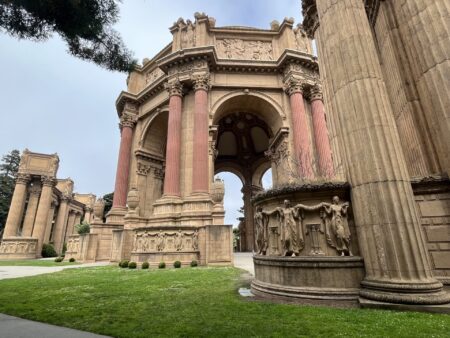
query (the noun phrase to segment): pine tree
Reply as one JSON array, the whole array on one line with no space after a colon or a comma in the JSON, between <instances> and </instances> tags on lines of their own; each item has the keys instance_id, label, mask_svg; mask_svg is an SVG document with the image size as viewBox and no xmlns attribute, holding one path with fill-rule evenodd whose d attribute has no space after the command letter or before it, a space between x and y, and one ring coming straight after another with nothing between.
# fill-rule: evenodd
<instances>
[{"instance_id":1,"label":"pine tree","mask_svg":"<svg viewBox=\"0 0 450 338\"><path fill-rule=\"evenodd\" d=\"M2 233L5 225L11 201L15 186L15 180L17 176L20 160L20 152L17 150L13 150L7 154L2 157L2 161L0 165L0 233Z\"/></svg>"}]
</instances>

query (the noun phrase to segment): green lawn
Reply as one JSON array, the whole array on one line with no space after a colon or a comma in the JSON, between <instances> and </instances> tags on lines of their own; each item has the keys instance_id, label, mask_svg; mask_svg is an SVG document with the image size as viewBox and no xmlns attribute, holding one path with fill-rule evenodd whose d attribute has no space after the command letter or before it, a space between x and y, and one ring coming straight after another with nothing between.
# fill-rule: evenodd
<instances>
[{"instance_id":1,"label":"green lawn","mask_svg":"<svg viewBox=\"0 0 450 338\"><path fill-rule=\"evenodd\" d=\"M81 264L78 262L74 262L72 263L67 261L60 262L58 263L53 260L38 260L34 259L36 260L18 260L4 261L0 261L0 266L38 266L49 267L67 265L72 265Z\"/></svg>"},{"instance_id":2,"label":"green lawn","mask_svg":"<svg viewBox=\"0 0 450 338\"><path fill-rule=\"evenodd\" d=\"M238 296L237 289L240 285L240 270L233 268L190 268L159 270L132 270L109 266L108 267L69 269L58 273L0 281L0 312L30 319L118 337L147 337L151 336L186 337L311 337L315 336L374 337L448 337L450 330L450 316L420 313L314 307L246 301Z\"/></svg>"}]
</instances>

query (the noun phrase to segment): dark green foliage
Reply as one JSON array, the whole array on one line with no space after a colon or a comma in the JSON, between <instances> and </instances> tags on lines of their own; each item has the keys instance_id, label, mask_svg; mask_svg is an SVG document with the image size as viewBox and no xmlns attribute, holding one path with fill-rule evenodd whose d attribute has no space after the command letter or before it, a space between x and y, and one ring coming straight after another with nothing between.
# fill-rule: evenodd
<instances>
[{"instance_id":1,"label":"dark green foliage","mask_svg":"<svg viewBox=\"0 0 450 338\"><path fill-rule=\"evenodd\" d=\"M88 234L90 231L90 224L85 221L84 221L80 224L75 225L75 228L78 234L82 235L84 234Z\"/></svg>"},{"instance_id":2,"label":"dark green foliage","mask_svg":"<svg viewBox=\"0 0 450 338\"><path fill-rule=\"evenodd\" d=\"M147 262L143 262L142 265L142 269L148 269L149 267L149 263Z\"/></svg>"},{"instance_id":3,"label":"dark green foliage","mask_svg":"<svg viewBox=\"0 0 450 338\"><path fill-rule=\"evenodd\" d=\"M133 262L129 262L128 264L128 268L131 269L136 269L137 267L137 263L132 261Z\"/></svg>"},{"instance_id":4,"label":"dark green foliage","mask_svg":"<svg viewBox=\"0 0 450 338\"><path fill-rule=\"evenodd\" d=\"M17 150L13 150L7 154L2 157L2 161L0 165L0 237L1 239L4 226L6 222L7 217L11 201L15 186L15 181L17 174L20 161L20 152Z\"/></svg>"},{"instance_id":5,"label":"dark green foliage","mask_svg":"<svg viewBox=\"0 0 450 338\"><path fill-rule=\"evenodd\" d=\"M196 260L192 260L194 261L191 261L190 266L193 267L197 267L198 266L198 262Z\"/></svg>"},{"instance_id":6,"label":"dark green foliage","mask_svg":"<svg viewBox=\"0 0 450 338\"><path fill-rule=\"evenodd\" d=\"M181 266L181 262L179 261L175 261L173 264L174 268L180 268Z\"/></svg>"},{"instance_id":7,"label":"dark green foliage","mask_svg":"<svg viewBox=\"0 0 450 338\"><path fill-rule=\"evenodd\" d=\"M119 264L119 266L123 268L127 268L129 263L129 261L127 260L122 260Z\"/></svg>"},{"instance_id":8,"label":"dark green foliage","mask_svg":"<svg viewBox=\"0 0 450 338\"><path fill-rule=\"evenodd\" d=\"M73 257L69 259L69 262L75 262L75 257L74 259Z\"/></svg>"},{"instance_id":9,"label":"dark green foliage","mask_svg":"<svg viewBox=\"0 0 450 338\"><path fill-rule=\"evenodd\" d=\"M112 206L114 195L113 191L112 193L106 194L103 196L104 204L105 202L104 214L105 216L103 221L105 222L106 220L106 216L112 207Z\"/></svg>"},{"instance_id":10,"label":"dark green foliage","mask_svg":"<svg viewBox=\"0 0 450 338\"><path fill-rule=\"evenodd\" d=\"M159 269L164 269L166 266L165 262L160 262L158 266Z\"/></svg>"},{"instance_id":11,"label":"dark green foliage","mask_svg":"<svg viewBox=\"0 0 450 338\"><path fill-rule=\"evenodd\" d=\"M42 257L46 258L51 257L57 257L57 254L52 244L43 244L42 251L41 253Z\"/></svg>"},{"instance_id":12,"label":"dark green foliage","mask_svg":"<svg viewBox=\"0 0 450 338\"><path fill-rule=\"evenodd\" d=\"M62 251L62 255L60 256L64 257L67 250L67 242L66 244L64 241Z\"/></svg>"},{"instance_id":13,"label":"dark green foliage","mask_svg":"<svg viewBox=\"0 0 450 338\"><path fill-rule=\"evenodd\" d=\"M57 257L57 259L56 257L54 261L57 262L62 262L64 258L62 257Z\"/></svg>"},{"instance_id":14,"label":"dark green foliage","mask_svg":"<svg viewBox=\"0 0 450 338\"><path fill-rule=\"evenodd\" d=\"M118 21L119 13L118 0L14 0L1 0L0 5L0 29L14 37L21 39L30 39L36 41L46 41L56 32L67 43L69 52L76 57L93 62L109 70L125 72L130 72L135 66L136 62L132 57L131 52L126 49L120 36L111 26Z\"/></svg>"}]
</instances>

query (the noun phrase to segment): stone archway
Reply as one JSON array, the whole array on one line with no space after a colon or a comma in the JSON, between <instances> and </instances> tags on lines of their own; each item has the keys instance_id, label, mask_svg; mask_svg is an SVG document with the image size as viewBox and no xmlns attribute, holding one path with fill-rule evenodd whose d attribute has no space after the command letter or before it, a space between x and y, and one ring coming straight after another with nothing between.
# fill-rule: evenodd
<instances>
[{"instance_id":1,"label":"stone archway","mask_svg":"<svg viewBox=\"0 0 450 338\"><path fill-rule=\"evenodd\" d=\"M223 102L214 113L214 123L217 127L217 139L215 147L217 151L217 156L214 163L214 174L225 171L231 171L241 178L243 185L242 189L244 204L244 226L240 227L241 251L252 251L254 247L254 232L253 209L250 201L254 195L263 189L261 182L261 176L272 165L271 161L266 155L271 140L282 126L282 118L274 106L260 97L248 95L240 95L231 97Z\"/></svg>"}]
</instances>

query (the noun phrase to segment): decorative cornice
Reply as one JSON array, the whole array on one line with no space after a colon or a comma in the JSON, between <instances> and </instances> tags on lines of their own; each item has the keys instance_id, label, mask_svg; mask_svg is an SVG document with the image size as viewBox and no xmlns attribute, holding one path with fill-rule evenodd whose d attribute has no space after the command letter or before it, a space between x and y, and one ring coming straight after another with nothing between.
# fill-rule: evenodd
<instances>
[{"instance_id":1,"label":"decorative cornice","mask_svg":"<svg viewBox=\"0 0 450 338\"><path fill-rule=\"evenodd\" d=\"M177 80L170 83L166 83L165 87L169 94L169 98L171 96L178 96L182 97L183 95L183 84L179 81Z\"/></svg>"},{"instance_id":2,"label":"decorative cornice","mask_svg":"<svg viewBox=\"0 0 450 338\"><path fill-rule=\"evenodd\" d=\"M193 85L194 91L200 90L201 89L207 91L209 90L210 86L210 77L209 72L208 74L204 74L198 75L193 76Z\"/></svg>"}]
</instances>

